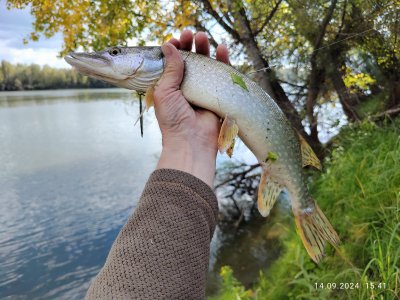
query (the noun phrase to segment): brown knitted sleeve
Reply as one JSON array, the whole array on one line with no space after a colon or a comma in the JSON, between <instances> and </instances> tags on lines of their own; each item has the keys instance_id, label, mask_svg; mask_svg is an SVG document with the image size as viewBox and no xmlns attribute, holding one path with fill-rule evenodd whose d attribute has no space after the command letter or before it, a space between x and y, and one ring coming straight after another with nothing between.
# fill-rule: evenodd
<instances>
[{"instance_id":1,"label":"brown knitted sleeve","mask_svg":"<svg viewBox=\"0 0 400 300\"><path fill-rule=\"evenodd\" d=\"M134 214L130 218L119 234L111 249L105 264L91 284L85 299L205 299L206 278L208 267L210 242L215 229L218 208L216 197L210 187L199 179L185 172L169 169L157 170L150 176Z\"/></svg>"}]
</instances>

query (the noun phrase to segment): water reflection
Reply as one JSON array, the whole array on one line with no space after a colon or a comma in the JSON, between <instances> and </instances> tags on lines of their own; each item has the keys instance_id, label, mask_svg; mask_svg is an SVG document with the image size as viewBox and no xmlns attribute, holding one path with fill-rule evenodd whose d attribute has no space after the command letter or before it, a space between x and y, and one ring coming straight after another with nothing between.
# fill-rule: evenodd
<instances>
[{"instance_id":1,"label":"water reflection","mask_svg":"<svg viewBox=\"0 0 400 300\"><path fill-rule=\"evenodd\" d=\"M17 197L1 197L4 207L0 220L5 220L7 224L2 224L1 237L1 290L3 295L13 295L17 292L29 295L29 298L42 297L48 298L47 294L52 293L56 296L64 295L64 290L73 293L71 289L80 294L86 289L87 283L102 264L110 247L118 232L135 204L135 176L124 177L119 170L132 163L128 160L122 161L113 168L106 168L100 163L93 161L69 167L58 167L20 176L7 186ZM115 165L115 161L107 165Z\"/></svg>"},{"instance_id":2,"label":"water reflection","mask_svg":"<svg viewBox=\"0 0 400 300\"><path fill-rule=\"evenodd\" d=\"M71 90L0 93L0 212L0 296L22 299L73 299L82 298L92 277L99 271L117 234L131 213L149 175L155 167L161 148L161 138L154 114L146 114L144 140L140 136L140 129L133 126L138 110L133 93L122 89L101 90ZM278 254L279 249L268 250L275 240L265 236L270 224L259 219L235 232L223 227L218 229L212 245L211 262L211 272L208 291L214 293L220 265L231 264L239 278L249 285L257 278L259 269L269 265ZM238 146L235 156L250 162L255 159L244 147ZM222 163L226 158L219 156L218 163Z\"/></svg>"},{"instance_id":3,"label":"water reflection","mask_svg":"<svg viewBox=\"0 0 400 300\"><path fill-rule=\"evenodd\" d=\"M157 124L151 116L146 118L145 139L141 139L139 129L133 125L138 108L136 103L132 103L132 93L123 90L99 91L77 90L65 91L21 92L0 94L0 206L0 291L0 296L25 299L48 298L66 299L82 298L91 279L102 265L114 239L132 211L149 175L154 168L161 148L161 139Z\"/></svg>"}]
</instances>

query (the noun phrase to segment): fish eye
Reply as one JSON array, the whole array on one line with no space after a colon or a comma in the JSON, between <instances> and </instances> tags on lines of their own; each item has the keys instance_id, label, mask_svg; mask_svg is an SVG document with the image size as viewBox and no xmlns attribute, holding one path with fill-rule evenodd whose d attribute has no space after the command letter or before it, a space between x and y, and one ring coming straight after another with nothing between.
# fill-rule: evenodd
<instances>
[{"instance_id":1,"label":"fish eye","mask_svg":"<svg viewBox=\"0 0 400 300\"><path fill-rule=\"evenodd\" d=\"M121 49L116 47L114 48L112 48L109 52L109 53L111 56L115 56L121 53Z\"/></svg>"}]
</instances>

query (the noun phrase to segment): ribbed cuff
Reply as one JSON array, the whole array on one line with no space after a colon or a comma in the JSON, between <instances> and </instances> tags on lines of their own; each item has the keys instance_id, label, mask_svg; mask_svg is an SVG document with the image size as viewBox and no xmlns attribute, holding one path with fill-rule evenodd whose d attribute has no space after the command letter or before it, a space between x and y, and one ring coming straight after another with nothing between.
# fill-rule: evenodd
<instances>
[{"instance_id":1,"label":"ribbed cuff","mask_svg":"<svg viewBox=\"0 0 400 300\"><path fill-rule=\"evenodd\" d=\"M218 211L218 202L215 194L208 184L207 184L200 179L196 177L189 173L183 171L172 169L158 169L151 174L147 183L148 186L156 182L167 182L179 184L183 185L189 188L196 193L202 198L206 201L212 210L214 218L215 218L214 222L217 223Z\"/></svg>"}]
</instances>

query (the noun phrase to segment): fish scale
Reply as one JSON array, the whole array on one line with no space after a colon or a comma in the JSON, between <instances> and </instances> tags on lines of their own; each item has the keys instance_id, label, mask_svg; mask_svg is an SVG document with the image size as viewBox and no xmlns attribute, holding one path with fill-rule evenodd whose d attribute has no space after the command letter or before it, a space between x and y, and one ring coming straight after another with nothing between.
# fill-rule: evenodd
<instances>
[{"instance_id":1,"label":"fish scale","mask_svg":"<svg viewBox=\"0 0 400 300\"><path fill-rule=\"evenodd\" d=\"M262 166L262 174L258 194L258 208L263 217L268 215L281 191L286 188L290 197L297 228L308 254L317 263L322 259L326 240L335 246L340 243L339 237L308 191L303 170L304 165L311 165L320 169L320 163L309 145L292 127L282 111L272 98L252 80L229 65L192 52L180 51L185 67L181 89L184 96L191 104L211 111L224 119L219 138L227 145L234 143L233 128L238 127L238 135L253 153ZM165 60L160 47L112 47L99 52L85 53L71 53L64 59L82 74L105 81L120 87L147 93L146 102L151 102L154 86L163 74Z\"/></svg>"}]
</instances>

